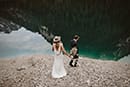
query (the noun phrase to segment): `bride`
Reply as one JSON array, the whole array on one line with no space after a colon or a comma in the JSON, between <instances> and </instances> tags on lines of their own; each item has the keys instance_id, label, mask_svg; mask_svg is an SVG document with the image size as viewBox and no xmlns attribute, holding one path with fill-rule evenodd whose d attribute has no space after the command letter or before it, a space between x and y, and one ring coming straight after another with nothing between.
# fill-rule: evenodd
<instances>
[{"instance_id":1,"label":"bride","mask_svg":"<svg viewBox=\"0 0 130 87\"><path fill-rule=\"evenodd\" d=\"M67 74L65 69L64 66L63 58L64 58L63 54L69 56L66 52L64 48L63 43L61 41L61 37L59 36L55 36L53 40L52 50L53 50L55 55L54 56L54 61L52 71L52 77L55 78L59 78L65 76L67 75L65 74Z\"/></svg>"}]
</instances>

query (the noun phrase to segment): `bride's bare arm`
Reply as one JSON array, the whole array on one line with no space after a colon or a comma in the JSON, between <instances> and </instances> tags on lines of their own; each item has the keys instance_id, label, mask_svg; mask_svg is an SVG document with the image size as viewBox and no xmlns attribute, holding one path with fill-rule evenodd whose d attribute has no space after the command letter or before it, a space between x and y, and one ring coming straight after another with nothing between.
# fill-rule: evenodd
<instances>
[{"instance_id":1,"label":"bride's bare arm","mask_svg":"<svg viewBox=\"0 0 130 87\"><path fill-rule=\"evenodd\" d=\"M63 54L69 57L71 56L66 52L66 50L64 48L63 44L61 45L61 49L63 53Z\"/></svg>"},{"instance_id":2,"label":"bride's bare arm","mask_svg":"<svg viewBox=\"0 0 130 87\"><path fill-rule=\"evenodd\" d=\"M52 51L54 51L54 43L52 46Z\"/></svg>"}]
</instances>

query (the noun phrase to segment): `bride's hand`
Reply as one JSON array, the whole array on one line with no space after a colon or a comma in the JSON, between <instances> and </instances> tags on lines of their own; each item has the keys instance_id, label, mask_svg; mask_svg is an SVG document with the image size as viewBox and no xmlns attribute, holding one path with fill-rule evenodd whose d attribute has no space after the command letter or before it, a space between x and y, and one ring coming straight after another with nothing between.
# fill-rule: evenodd
<instances>
[{"instance_id":1,"label":"bride's hand","mask_svg":"<svg viewBox=\"0 0 130 87\"><path fill-rule=\"evenodd\" d=\"M71 55L70 54L66 55L70 58L71 58Z\"/></svg>"}]
</instances>

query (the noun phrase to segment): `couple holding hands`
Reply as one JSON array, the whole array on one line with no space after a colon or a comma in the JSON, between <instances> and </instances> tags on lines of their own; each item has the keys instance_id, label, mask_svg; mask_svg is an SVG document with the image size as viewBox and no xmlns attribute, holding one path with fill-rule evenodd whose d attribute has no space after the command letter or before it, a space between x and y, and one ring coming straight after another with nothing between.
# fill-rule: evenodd
<instances>
[{"instance_id":1,"label":"couple holding hands","mask_svg":"<svg viewBox=\"0 0 130 87\"><path fill-rule=\"evenodd\" d=\"M78 41L80 37L78 35L74 35L73 39L71 41L71 47L70 54L67 53L64 48L63 44L61 40L61 37L59 36L55 36L53 39L52 51L54 51L54 61L52 69L52 77L55 78L59 78L67 75L66 71L64 67L64 63L63 60L64 56L62 55L65 55L69 57L70 59L71 57L71 62L70 60L69 65L72 67L76 67L77 66L78 58L79 58L78 53L78 44L77 46L78 42Z\"/></svg>"}]
</instances>

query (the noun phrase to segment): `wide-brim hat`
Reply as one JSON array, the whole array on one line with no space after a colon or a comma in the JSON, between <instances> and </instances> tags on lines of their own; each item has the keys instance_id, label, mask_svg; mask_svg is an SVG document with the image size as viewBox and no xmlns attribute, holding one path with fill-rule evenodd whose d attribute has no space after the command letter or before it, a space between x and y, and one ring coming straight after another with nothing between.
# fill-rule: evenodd
<instances>
[{"instance_id":1,"label":"wide-brim hat","mask_svg":"<svg viewBox=\"0 0 130 87\"><path fill-rule=\"evenodd\" d=\"M59 36L55 36L53 39L53 41L54 43L59 42L61 41L61 37Z\"/></svg>"}]
</instances>

